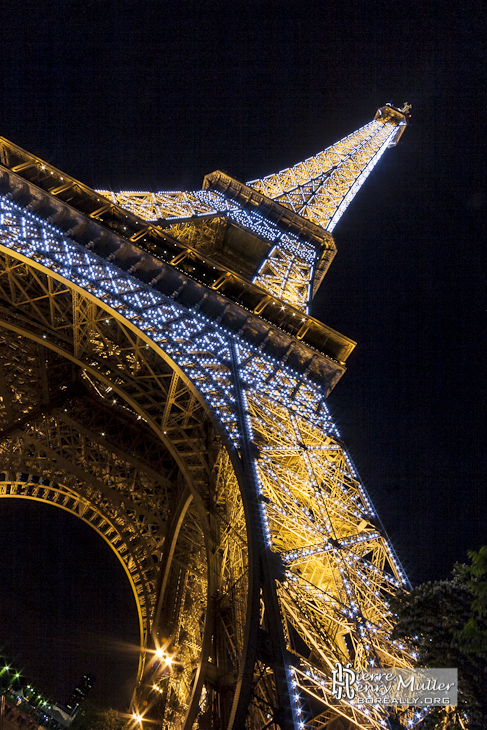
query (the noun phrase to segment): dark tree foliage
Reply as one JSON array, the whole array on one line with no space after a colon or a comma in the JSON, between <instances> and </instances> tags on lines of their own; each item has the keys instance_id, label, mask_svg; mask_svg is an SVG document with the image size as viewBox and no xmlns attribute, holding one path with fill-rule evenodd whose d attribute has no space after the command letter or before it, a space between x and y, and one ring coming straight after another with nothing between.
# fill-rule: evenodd
<instances>
[{"instance_id":1,"label":"dark tree foliage","mask_svg":"<svg viewBox=\"0 0 487 730\"><path fill-rule=\"evenodd\" d=\"M128 726L127 719L116 711L112 709L101 711L89 703L85 702L82 709L77 715L70 727L70 730L127 730Z\"/></svg>"},{"instance_id":2,"label":"dark tree foliage","mask_svg":"<svg viewBox=\"0 0 487 730\"><path fill-rule=\"evenodd\" d=\"M127 730L128 724L127 719L116 711L112 709L110 709L103 712L100 712L97 717L93 726L93 730Z\"/></svg>"},{"instance_id":3,"label":"dark tree foliage","mask_svg":"<svg viewBox=\"0 0 487 730\"><path fill-rule=\"evenodd\" d=\"M422 724L424 728L446 728L454 730L467 726L471 730L486 730L487 726L487 546L483 546L478 552L469 552L471 565L455 564L449 580L431 582L418 586L409 594L400 596L394 601L393 610L398 616L393 638L406 640L418 654L417 665L432 668L457 668L459 681L458 707L453 711L439 708L431 712Z\"/></svg>"}]
</instances>

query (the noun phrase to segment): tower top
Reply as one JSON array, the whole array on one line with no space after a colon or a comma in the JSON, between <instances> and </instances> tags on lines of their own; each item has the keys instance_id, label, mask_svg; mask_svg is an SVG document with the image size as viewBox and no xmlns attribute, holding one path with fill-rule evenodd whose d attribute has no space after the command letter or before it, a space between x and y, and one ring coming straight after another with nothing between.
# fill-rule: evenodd
<instances>
[{"instance_id":1,"label":"tower top","mask_svg":"<svg viewBox=\"0 0 487 730\"><path fill-rule=\"evenodd\" d=\"M344 212L386 149L397 144L407 124L410 105L405 103L402 110L388 103L377 111L373 120L333 145L292 167L247 183L252 187L331 233Z\"/></svg>"},{"instance_id":2,"label":"tower top","mask_svg":"<svg viewBox=\"0 0 487 730\"><path fill-rule=\"evenodd\" d=\"M394 125L397 129L396 133L389 142L389 146L395 146L398 142L403 133L411 114L412 105L406 102L401 109L394 107L391 103L387 103L384 107L379 108L374 118L376 120L384 124L388 123Z\"/></svg>"}]
</instances>

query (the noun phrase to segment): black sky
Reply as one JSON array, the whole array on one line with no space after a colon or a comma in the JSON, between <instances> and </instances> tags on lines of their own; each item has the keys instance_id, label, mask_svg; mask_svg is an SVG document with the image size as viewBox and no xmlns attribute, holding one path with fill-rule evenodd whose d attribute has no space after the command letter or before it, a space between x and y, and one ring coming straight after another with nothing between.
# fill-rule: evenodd
<instances>
[{"instance_id":1,"label":"black sky","mask_svg":"<svg viewBox=\"0 0 487 730\"><path fill-rule=\"evenodd\" d=\"M485 289L485 119L486 40L481 3L273 2L77 2L27 2L4 2L0 14L0 133L93 187L120 189L181 189L199 187L205 174L219 168L244 181L274 172L308 157L368 122L383 103L413 103L413 118L400 144L384 156L334 231L339 253L314 303L313 314L358 342L346 374L330 398L330 406L346 443L413 583L447 576L452 564L486 541L485 332L487 305ZM127 685L137 666L120 648L112 653L112 664L95 645L137 641L135 609L123 572L97 535L68 516L54 520L41 508L11 505L0 501L1 546L10 553L0 570L0 643L11 644L29 671L62 700L84 670L112 677L98 691L99 701L123 706L129 696ZM59 604L67 613L94 600L105 618L92 633L93 654L80 653L81 639L65 644L77 659L68 667L58 637L34 641L31 625L47 625L42 610L53 611L52 596L62 595ZM19 599L20 589L42 570L49 579L49 595L43 595L43 581L35 583L38 600ZM56 613L56 629L62 636L74 636L70 618ZM69 562L62 573L62 559L70 555L82 566L81 575ZM15 630L7 620L15 593ZM24 551L28 542L36 546L29 557ZM87 637L91 626L79 619Z\"/></svg>"}]
</instances>

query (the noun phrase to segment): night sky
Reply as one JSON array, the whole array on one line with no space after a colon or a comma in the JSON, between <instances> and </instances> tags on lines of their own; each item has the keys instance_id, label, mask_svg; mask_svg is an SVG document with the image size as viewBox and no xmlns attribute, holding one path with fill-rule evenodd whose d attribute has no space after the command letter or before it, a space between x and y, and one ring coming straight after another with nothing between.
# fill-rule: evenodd
<instances>
[{"instance_id":1,"label":"night sky","mask_svg":"<svg viewBox=\"0 0 487 730\"><path fill-rule=\"evenodd\" d=\"M0 134L95 188L164 190L200 188L204 175L218 168L243 181L272 173L306 158L370 121L378 107L388 102L414 105L411 123L397 147L387 151L334 231L338 254L313 305L312 315L358 342L347 372L328 401L343 438L413 583L447 577L454 561L466 560L466 552L486 542L485 372L487 299L485 291L485 119L486 39L480 2L347 3L307 2L96 2L3 2L0 21ZM74 518L31 503L0 501L0 642L30 678L62 702L85 670L99 675L92 699L102 704L126 707L137 662L127 647L138 640L135 605L121 567L99 536Z\"/></svg>"}]
</instances>

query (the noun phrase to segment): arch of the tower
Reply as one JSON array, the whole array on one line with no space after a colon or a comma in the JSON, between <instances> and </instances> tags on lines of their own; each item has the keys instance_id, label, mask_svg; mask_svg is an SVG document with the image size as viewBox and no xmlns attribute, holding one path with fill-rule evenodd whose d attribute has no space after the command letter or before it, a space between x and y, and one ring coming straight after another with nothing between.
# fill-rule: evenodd
<instances>
[{"instance_id":1,"label":"arch of the tower","mask_svg":"<svg viewBox=\"0 0 487 730\"><path fill-rule=\"evenodd\" d=\"M222 714L230 716L241 672L249 620L249 548L238 464L200 394L169 356L116 310L24 256L2 248L0 258L0 497L38 500L68 511L91 525L114 550L124 567L132 586L139 616L141 649L136 703L140 711L157 717L164 727L191 727L197 714L204 715L217 695Z\"/></svg>"}]
</instances>

